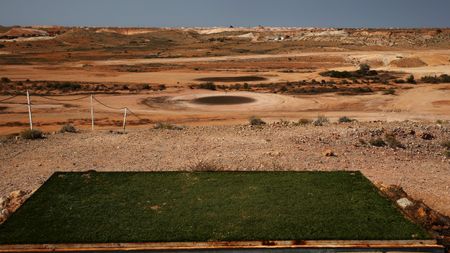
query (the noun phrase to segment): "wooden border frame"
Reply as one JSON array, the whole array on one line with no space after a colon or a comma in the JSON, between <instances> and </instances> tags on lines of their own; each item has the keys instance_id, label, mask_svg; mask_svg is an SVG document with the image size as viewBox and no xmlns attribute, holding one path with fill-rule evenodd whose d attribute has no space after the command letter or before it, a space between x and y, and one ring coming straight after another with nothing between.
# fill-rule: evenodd
<instances>
[{"instance_id":1,"label":"wooden border frame","mask_svg":"<svg viewBox=\"0 0 450 253\"><path fill-rule=\"evenodd\" d=\"M63 244L28 244L0 245L0 253L21 252L63 252L110 251L132 251L143 250L147 251L162 250L193 250L216 249L275 249L290 248L325 249L416 249L422 249L425 251L440 251L444 252L444 246L437 244L436 240L291 240L279 241L275 240L273 241L240 241L218 242L153 242L131 243L87 243L83 244L79 243Z\"/></svg>"}]
</instances>

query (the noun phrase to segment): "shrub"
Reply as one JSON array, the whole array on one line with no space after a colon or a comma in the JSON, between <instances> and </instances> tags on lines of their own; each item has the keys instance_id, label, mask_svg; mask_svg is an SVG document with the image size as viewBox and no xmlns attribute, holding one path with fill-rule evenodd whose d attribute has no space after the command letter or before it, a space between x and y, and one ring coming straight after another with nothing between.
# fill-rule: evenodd
<instances>
[{"instance_id":1,"label":"shrub","mask_svg":"<svg viewBox=\"0 0 450 253\"><path fill-rule=\"evenodd\" d=\"M313 122L314 126L323 126L325 124L329 123L329 119L327 117L323 116L320 116Z\"/></svg>"},{"instance_id":2,"label":"shrub","mask_svg":"<svg viewBox=\"0 0 450 253\"><path fill-rule=\"evenodd\" d=\"M441 145L448 150L450 150L450 140L449 140L442 142Z\"/></svg>"},{"instance_id":3,"label":"shrub","mask_svg":"<svg viewBox=\"0 0 450 253\"><path fill-rule=\"evenodd\" d=\"M10 79L6 77L2 77L0 80L2 83L8 83L12 81Z\"/></svg>"},{"instance_id":4,"label":"shrub","mask_svg":"<svg viewBox=\"0 0 450 253\"><path fill-rule=\"evenodd\" d=\"M336 78L349 78L353 77L353 74L351 72L347 71L343 71L329 70L331 71L327 71L320 73L320 75L325 76Z\"/></svg>"},{"instance_id":5,"label":"shrub","mask_svg":"<svg viewBox=\"0 0 450 253\"><path fill-rule=\"evenodd\" d=\"M305 118L298 120L299 121L293 124L295 125L307 125L312 123L312 121L308 119L303 119Z\"/></svg>"},{"instance_id":6,"label":"shrub","mask_svg":"<svg viewBox=\"0 0 450 253\"><path fill-rule=\"evenodd\" d=\"M166 86L163 84L162 84L158 86L158 88L160 91L165 90L166 90Z\"/></svg>"},{"instance_id":7,"label":"shrub","mask_svg":"<svg viewBox=\"0 0 450 253\"><path fill-rule=\"evenodd\" d=\"M385 90L383 92L384 95L395 95L395 91L396 93L395 89L391 89L393 88Z\"/></svg>"},{"instance_id":8,"label":"shrub","mask_svg":"<svg viewBox=\"0 0 450 253\"><path fill-rule=\"evenodd\" d=\"M159 129L176 130L182 130L183 128L183 127L175 125L170 123L159 122L155 124L154 129Z\"/></svg>"},{"instance_id":9,"label":"shrub","mask_svg":"<svg viewBox=\"0 0 450 253\"><path fill-rule=\"evenodd\" d=\"M446 150L445 152L444 150L444 155L445 157L450 159L450 150Z\"/></svg>"},{"instance_id":10,"label":"shrub","mask_svg":"<svg viewBox=\"0 0 450 253\"><path fill-rule=\"evenodd\" d=\"M401 142L397 140L394 134L386 134L385 137L386 142L389 147L394 148L405 148L405 147Z\"/></svg>"},{"instance_id":11,"label":"shrub","mask_svg":"<svg viewBox=\"0 0 450 253\"><path fill-rule=\"evenodd\" d=\"M364 64L361 64L360 63L359 68L358 72L363 75L367 75L368 74L370 70L370 66L368 64L362 63Z\"/></svg>"},{"instance_id":12,"label":"shrub","mask_svg":"<svg viewBox=\"0 0 450 253\"><path fill-rule=\"evenodd\" d=\"M379 138L369 140L369 144L376 147L381 147L386 146L386 143L382 140L384 139L382 139L378 137Z\"/></svg>"},{"instance_id":13,"label":"shrub","mask_svg":"<svg viewBox=\"0 0 450 253\"><path fill-rule=\"evenodd\" d=\"M444 74L443 74L439 76L423 76L421 79L422 82L429 83L437 84L438 83L450 83L450 75Z\"/></svg>"},{"instance_id":14,"label":"shrub","mask_svg":"<svg viewBox=\"0 0 450 253\"><path fill-rule=\"evenodd\" d=\"M416 83L415 79L413 75L410 75L406 80L406 82L412 84L416 84Z\"/></svg>"},{"instance_id":15,"label":"shrub","mask_svg":"<svg viewBox=\"0 0 450 253\"><path fill-rule=\"evenodd\" d=\"M216 90L216 86L215 84L211 82L206 82L208 83L203 83L198 86L201 89Z\"/></svg>"},{"instance_id":16,"label":"shrub","mask_svg":"<svg viewBox=\"0 0 450 253\"><path fill-rule=\"evenodd\" d=\"M345 116L341 117L340 117L338 121L340 123L344 123L353 122L354 120Z\"/></svg>"},{"instance_id":17,"label":"shrub","mask_svg":"<svg viewBox=\"0 0 450 253\"><path fill-rule=\"evenodd\" d=\"M76 133L77 131L77 129L71 124L66 124L62 126L60 130L61 133L69 132L70 133Z\"/></svg>"},{"instance_id":18,"label":"shrub","mask_svg":"<svg viewBox=\"0 0 450 253\"><path fill-rule=\"evenodd\" d=\"M260 125L264 125L267 123L265 122L261 119L255 116L251 116L253 117L250 117L249 121L250 125L255 126Z\"/></svg>"},{"instance_id":19,"label":"shrub","mask_svg":"<svg viewBox=\"0 0 450 253\"><path fill-rule=\"evenodd\" d=\"M42 131L41 131L37 129L33 129L33 130L28 129L21 132L20 135L23 139L31 139L31 140L44 138Z\"/></svg>"},{"instance_id":20,"label":"shrub","mask_svg":"<svg viewBox=\"0 0 450 253\"><path fill-rule=\"evenodd\" d=\"M64 82L62 83L49 83L45 86L50 89L55 89L67 91L72 90L77 90L81 89L81 85L77 83Z\"/></svg>"}]
</instances>

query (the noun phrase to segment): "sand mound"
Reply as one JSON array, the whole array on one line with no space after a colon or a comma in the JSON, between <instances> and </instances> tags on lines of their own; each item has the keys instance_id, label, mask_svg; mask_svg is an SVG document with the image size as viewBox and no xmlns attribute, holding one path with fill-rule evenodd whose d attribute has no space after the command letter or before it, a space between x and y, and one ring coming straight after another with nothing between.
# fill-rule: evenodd
<instances>
[{"instance_id":1,"label":"sand mound","mask_svg":"<svg viewBox=\"0 0 450 253\"><path fill-rule=\"evenodd\" d=\"M25 37L44 36L48 36L48 33L45 31L37 29L25 28L13 28L8 31L2 34L2 36L13 37Z\"/></svg>"},{"instance_id":2,"label":"sand mound","mask_svg":"<svg viewBox=\"0 0 450 253\"><path fill-rule=\"evenodd\" d=\"M407 68L420 67L427 66L427 64L425 62L418 58L400 58L402 59L397 59L390 62L390 66Z\"/></svg>"}]
</instances>

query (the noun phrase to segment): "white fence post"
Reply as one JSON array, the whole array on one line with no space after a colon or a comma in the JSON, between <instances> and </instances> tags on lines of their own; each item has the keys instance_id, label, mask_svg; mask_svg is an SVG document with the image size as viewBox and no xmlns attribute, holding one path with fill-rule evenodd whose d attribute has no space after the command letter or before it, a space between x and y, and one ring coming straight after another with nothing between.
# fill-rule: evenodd
<instances>
[{"instance_id":1,"label":"white fence post","mask_svg":"<svg viewBox=\"0 0 450 253\"><path fill-rule=\"evenodd\" d=\"M91 130L94 131L94 111L93 100L93 96L91 93L90 100L90 104L91 120Z\"/></svg>"},{"instance_id":2,"label":"white fence post","mask_svg":"<svg viewBox=\"0 0 450 253\"><path fill-rule=\"evenodd\" d=\"M32 115L31 108L31 104L30 99L29 92L28 89L26 93L27 95L27 100L28 110L29 118L30 130L33 130Z\"/></svg>"},{"instance_id":3,"label":"white fence post","mask_svg":"<svg viewBox=\"0 0 450 253\"><path fill-rule=\"evenodd\" d=\"M123 131L125 134L126 124L127 110L126 106L124 109L123 127Z\"/></svg>"}]
</instances>

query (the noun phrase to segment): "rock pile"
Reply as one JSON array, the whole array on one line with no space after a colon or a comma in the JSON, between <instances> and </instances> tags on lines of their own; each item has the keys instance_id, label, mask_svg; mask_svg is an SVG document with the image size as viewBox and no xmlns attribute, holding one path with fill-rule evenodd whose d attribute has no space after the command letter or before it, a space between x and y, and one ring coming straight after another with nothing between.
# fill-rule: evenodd
<instances>
[{"instance_id":1,"label":"rock pile","mask_svg":"<svg viewBox=\"0 0 450 253\"><path fill-rule=\"evenodd\" d=\"M392 200L398 205L405 215L415 222L420 224L430 232L445 246L450 250L450 218L435 211L421 201L419 200L415 200L408 196L406 192L399 186L393 185L386 186L379 183L378 187L382 193Z\"/></svg>"}]
</instances>

